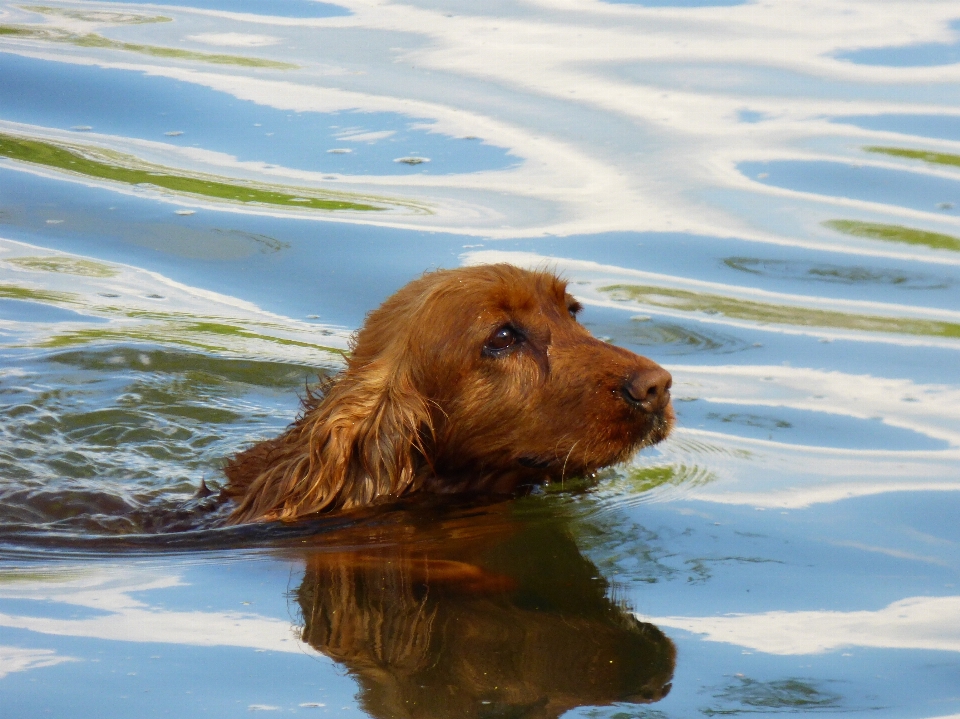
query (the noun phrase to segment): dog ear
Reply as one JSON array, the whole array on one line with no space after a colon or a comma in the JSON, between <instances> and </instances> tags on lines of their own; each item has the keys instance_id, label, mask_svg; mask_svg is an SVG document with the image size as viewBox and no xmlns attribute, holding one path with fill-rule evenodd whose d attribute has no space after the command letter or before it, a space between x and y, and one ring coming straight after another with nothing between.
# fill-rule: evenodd
<instances>
[{"instance_id":1,"label":"dog ear","mask_svg":"<svg viewBox=\"0 0 960 719\"><path fill-rule=\"evenodd\" d=\"M231 522L238 523L260 519L290 521L302 516L328 509L346 509L400 496L418 487L430 462L426 447L433 441L433 423L427 400L418 391L408 372L397 371L385 362L375 361L361 367L351 367L329 384L322 397L310 396L304 401L304 414L263 452L259 444L234 458L225 470L234 483L230 468L243 466L247 454L256 454L262 469L250 482L239 505L231 515Z\"/></svg>"}]
</instances>

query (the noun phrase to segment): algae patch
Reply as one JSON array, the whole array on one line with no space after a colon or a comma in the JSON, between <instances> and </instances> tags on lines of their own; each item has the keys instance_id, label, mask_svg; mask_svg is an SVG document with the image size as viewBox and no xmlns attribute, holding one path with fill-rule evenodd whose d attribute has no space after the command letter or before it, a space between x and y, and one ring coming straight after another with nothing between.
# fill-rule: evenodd
<instances>
[{"instance_id":1,"label":"algae patch","mask_svg":"<svg viewBox=\"0 0 960 719\"><path fill-rule=\"evenodd\" d=\"M898 157L921 160L927 163L960 167L960 155L902 148L881 146L867 146L862 149L867 152L881 154Z\"/></svg>"},{"instance_id":2,"label":"algae patch","mask_svg":"<svg viewBox=\"0 0 960 719\"><path fill-rule=\"evenodd\" d=\"M162 314L127 312L127 318L147 320L144 324L127 324L103 328L88 328L57 333L34 345L46 348L61 348L103 343L139 342L162 345L174 345L216 354L229 353L255 353L254 349L257 344L264 343L268 346L302 350L332 355L343 355L343 350L319 344L282 337L254 329L254 323L232 323L219 318L193 317L176 313ZM283 327L272 328L282 331ZM263 324L264 330L270 326Z\"/></svg>"},{"instance_id":3,"label":"algae patch","mask_svg":"<svg viewBox=\"0 0 960 719\"><path fill-rule=\"evenodd\" d=\"M862 222L858 221L837 219L824 222L824 226L842 233L859 237L924 246L936 249L960 251L960 238L949 235L925 231L898 225Z\"/></svg>"},{"instance_id":4,"label":"algae patch","mask_svg":"<svg viewBox=\"0 0 960 719\"><path fill-rule=\"evenodd\" d=\"M9 259L5 261L27 270L50 272L90 277L106 278L116 276L118 272L108 265L90 260L65 256L26 256Z\"/></svg>"},{"instance_id":5,"label":"algae patch","mask_svg":"<svg viewBox=\"0 0 960 719\"><path fill-rule=\"evenodd\" d=\"M843 699L841 695L823 690L810 680L803 680L794 678L765 682L738 675L732 682L713 697L720 703L714 707L699 709L708 717L749 713L785 712L792 713L813 713L824 709L843 710Z\"/></svg>"},{"instance_id":6,"label":"algae patch","mask_svg":"<svg viewBox=\"0 0 960 719\"><path fill-rule=\"evenodd\" d=\"M197 294L195 290L170 283L150 273L126 266L62 254L8 256L6 251L0 265L0 299L29 301L78 312L101 321L92 327L89 321L7 321L0 347L64 348L103 344L144 343L187 348L212 354L272 358L304 364L337 363L344 350L334 346L345 341L343 334L318 324L300 322L261 311L253 305L238 305L231 299ZM19 282L19 278L30 275L30 282ZM0 253L10 246L0 241Z\"/></svg>"},{"instance_id":7,"label":"algae patch","mask_svg":"<svg viewBox=\"0 0 960 719\"><path fill-rule=\"evenodd\" d=\"M630 468L623 480L632 494L637 495L645 493L661 487L691 487L702 486L709 483L715 479L714 475L703 467L682 465L666 465Z\"/></svg>"},{"instance_id":8,"label":"algae patch","mask_svg":"<svg viewBox=\"0 0 960 719\"><path fill-rule=\"evenodd\" d=\"M215 176L192 176L176 173L165 167L147 165L132 157L111 153L109 159L128 164L120 164L105 161L106 157L95 155L97 149L64 146L49 142L0 133L0 157L76 173L86 177L144 187L153 187L196 196L243 203L255 203L274 206L329 210L375 211L383 208L344 199L333 199L330 192L323 196L317 196L311 191L300 191L294 194L251 184L236 184Z\"/></svg>"},{"instance_id":9,"label":"algae patch","mask_svg":"<svg viewBox=\"0 0 960 719\"><path fill-rule=\"evenodd\" d=\"M80 295L58 291L31 288L3 282L0 286L0 299L25 300L74 309L80 307L111 322L104 327L61 330L28 344L35 347L58 348L82 346L91 344L132 342L179 346L216 354L230 353L266 356L273 354L288 355L292 352L304 358L320 353L329 356L341 356L343 350L316 342L282 336L291 330L280 323L227 318L182 312L145 311L141 309L91 302ZM44 267L33 267L37 271L43 271ZM321 336L331 333L320 331ZM116 295L101 295L108 298Z\"/></svg>"},{"instance_id":10,"label":"algae patch","mask_svg":"<svg viewBox=\"0 0 960 719\"><path fill-rule=\"evenodd\" d=\"M160 15L150 16L133 13L87 10L36 5L22 5L20 9L48 16L57 16L92 23L118 24L142 24L171 22L172 18Z\"/></svg>"},{"instance_id":11,"label":"algae patch","mask_svg":"<svg viewBox=\"0 0 960 719\"><path fill-rule=\"evenodd\" d=\"M802 326L950 338L960 338L960 324L922 319L875 316L743 300L724 296L670 288L619 284L600 288L601 292L608 293L615 301L634 301L645 305L689 312L697 312L766 324Z\"/></svg>"},{"instance_id":12,"label":"algae patch","mask_svg":"<svg viewBox=\"0 0 960 719\"><path fill-rule=\"evenodd\" d=\"M72 294L63 292L44 290L39 290L12 284L0 284L0 299L9 299L30 301L55 304L72 304L77 302L79 298Z\"/></svg>"},{"instance_id":13,"label":"algae patch","mask_svg":"<svg viewBox=\"0 0 960 719\"><path fill-rule=\"evenodd\" d=\"M298 69L299 65L260 58L223 54L213 54L167 47L124 42L110 39L95 33L78 34L51 27L44 28L27 25L0 25L0 36L4 35L27 39L65 43L83 47L92 47L126 51L157 57L169 58L223 65L229 65L283 70Z\"/></svg>"}]
</instances>

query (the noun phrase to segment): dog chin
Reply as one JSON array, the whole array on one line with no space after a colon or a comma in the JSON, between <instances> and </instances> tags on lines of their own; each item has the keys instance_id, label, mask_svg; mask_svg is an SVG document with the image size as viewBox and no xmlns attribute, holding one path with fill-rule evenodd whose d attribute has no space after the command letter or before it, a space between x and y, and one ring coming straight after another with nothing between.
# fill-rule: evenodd
<instances>
[{"instance_id":1,"label":"dog chin","mask_svg":"<svg viewBox=\"0 0 960 719\"><path fill-rule=\"evenodd\" d=\"M669 405L662 410L654 415L651 423L651 427L643 441L641 448L657 444L665 440L671 432L675 423L675 415L672 405Z\"/></svg>"},{"instance_id":2,"label":"dog chin","mask_svg":"<svg viewBox=\"0 0 960 719\"><path fill-rule=\"evenodd\" d=\"M631 447L625 452L618 461L627 461L637 452L643 449L657 444L665 440L670 435L675 423L675 415L672 405L667 405L664 409L654 414L646 424L645 431Z\"/></svg>"},{"instance_id":3,"label":"dog chin","mask_svg":"<svg viewBox=\"0 0 960 719\"><path fill-rule=\"evenodd\" d=\"M603 458L596 458L583 464L572 462L569 456L562 461L556 457L545 457L530 455L522 456L516 459L517 468L521 473L548 478L561 473L569 476L590 474L604 467L615 465L627 461L640 450L657 444L665 440L671 432L675 423L675 414L671 404L648 419L642 435L636 439L628 446L622 448L614 454Z\"/></svg>"},{"instance_id":4,"label":"dog chin","mask_svg":"<svg viewBox=\"0 0 960 719\"><path fill-rule=\"evenodd\" d=\"M673 411L673 405L668 405L653 417L653 427L650 431L649 438L649 444L657 444L669 437L677 418Z\"/></svg>"}]
</instances>

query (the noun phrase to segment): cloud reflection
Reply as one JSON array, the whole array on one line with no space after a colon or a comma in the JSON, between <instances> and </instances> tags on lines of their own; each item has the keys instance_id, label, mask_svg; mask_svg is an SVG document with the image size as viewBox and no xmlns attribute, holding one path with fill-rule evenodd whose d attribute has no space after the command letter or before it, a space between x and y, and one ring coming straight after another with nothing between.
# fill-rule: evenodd
<instances>
[{"instance_id":1,"label":"cloud reflection","mask_svg":"<svg viewBox=\"0 0 960 719\"><path fill-rule=\"evenodd\" d=\"M714 617L657 617L648 619L661 626L670 627L701 635L705 641L728 643L763 653L781 655L817 654L847 647L926 650L960 652L960 596L912 597L895 602L880 610L844 612L832 611L775 611L757 614L737 614Z\"/></svg>"},{"instance_id":2,"label":"cloud reflection","mask_svg":"<svg viewBox=\"0 0 960 719\"><path fill-rule=\"evenodd\" d=\"M71 657L58 655L56 651L48 649L32 649L0 645L0 679L12 673L53 666L65 662L78 661Z\"/></svg>"},{"instance_id":3,"label":"cloud reflection","mask_svg":"<svg viewBox=\"0 0 960 719\"><path fill-rule=\"evenodd\" d=\"M138 593L184 586L180 577L174 574L166 575L140 570L98 565L96 569L84 575L63 581L27 579L0 584L0 599L24 599L39 602L47 602L87 609L92 616L70 619L38 615L20 615L0 612L0 626L50 635L94 638L104 640L146 643L165 643L195 646L234 646L285 652L302 652L309 649L298 642L288 622L247 612L223 611L173 611L154 606L133 596Z\"/></svg>"}]
</instances>

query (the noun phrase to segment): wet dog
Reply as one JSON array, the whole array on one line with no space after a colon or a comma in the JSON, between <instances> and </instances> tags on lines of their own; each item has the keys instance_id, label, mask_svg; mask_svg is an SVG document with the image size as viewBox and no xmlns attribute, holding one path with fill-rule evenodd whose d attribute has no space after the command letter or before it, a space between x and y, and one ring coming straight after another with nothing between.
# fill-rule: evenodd
<instances>
[{"instance_id":1,"label":"wet dog","mask_svg":"<svg viewBox=\"0 0 960 719\"><path fill-rule=\"evenodd\" d=\"M581 307L556 275L497 264L431 272L405 286L371 313L354 339L346 368L305 398L302 415L279 437L257 444L228 460L226 495L238 502L230 521L293 520L316 513L362 507L397 500L415 493L505 495L544 481L584 475L625 460L641 448L665 439L675 419L670 402L671 375L651 360L595 339L576 319Z\"/></svg>"}]
</instances>

